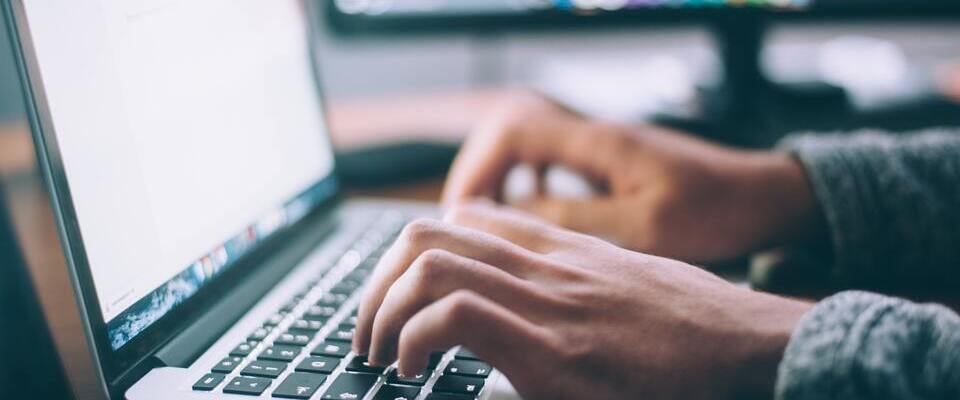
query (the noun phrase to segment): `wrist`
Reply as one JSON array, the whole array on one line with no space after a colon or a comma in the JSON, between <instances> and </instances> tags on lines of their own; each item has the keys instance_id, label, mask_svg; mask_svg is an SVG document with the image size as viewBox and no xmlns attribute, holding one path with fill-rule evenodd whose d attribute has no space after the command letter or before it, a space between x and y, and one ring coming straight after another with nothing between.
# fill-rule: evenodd
<instances>
[{"instance_id":1,"label":"wrist","mask_svg":"<svg viewBox=\"0 0 960 400\"><path fill-rule=\"evenodd\" d=\"M752 323L749 333L744 335L738 353L730 397L734 399L773 399L779 365L783 358L786 347L801 318L814 306L810 303L754 292L757 296L749 302L754 304L743 307Z\"/></svg>"},{"instance_id":2,"label":"wrist","mask_svg":"<svg viewBox=\"0 0 960 400\"><path fill-rule=\"evenodd\" d=\"M758 221L767 221L761 229L760 248L779 246L806 240L819 234L826 226L805 170L800 161L788 153L776 152L754 153L750 162L755 165L749 179L751 189L745 191L751 198L748 204L754 205Z\"/></svg>"}]
</instances>

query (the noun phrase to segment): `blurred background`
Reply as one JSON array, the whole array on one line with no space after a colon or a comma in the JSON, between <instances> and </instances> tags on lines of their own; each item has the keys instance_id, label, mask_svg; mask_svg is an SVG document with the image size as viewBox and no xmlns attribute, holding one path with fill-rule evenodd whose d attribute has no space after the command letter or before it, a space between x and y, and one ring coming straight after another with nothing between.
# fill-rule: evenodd
<instances>
[{"instance_id":1,"label":"blurred background","mask_svg":"<svg viewBox=\"0 0 960 400\"><path fill-rule=\"evenodd\" d=\"M590 116L620 122L657 121L723 142L752 147L769 146L784 134L799 130L831 131L875 127L898 131L941 125L960 126L960 15L952 1L845 0L821 3L844 5L833 8L801 0L662 0L635 1L617 0L313 0L324 5L314 14L314 43L342 174L354 193L435 201L443 176L458 146L474 124L495 106L524 87L541 91ZM46 196L39 178L7 28L0 29L0 178L8 189L14 223L39 292L70 292ZM75 307L70 300L40 296L52 329L77 331L77 315L58 311ZM80 359L64 362L65 370L82 398L84 389L95 390L87 365ZM61 354L80 354L86 350L81 334L54 337ZM736 10L720 9L719 5L733 5Z\"/></svg>"},{"instance_id":2,"label":"blurred background","mask_svg":"<svg viewBox=\"0 0 960 400\"><path fill-rule=\"evenodd\" d=\"M804 11L790 11L806 2L773 1L787 9L775 18L755 15L747 26L761 20L762 31L753 28L722 37L716 33L727 30L715 17L691 18L665 13L624 18L539 19L509 12L519 3L553 3L584 14L630 1L518 1L460 2L432 0L330 0L322 15L313 15L317 28L316 40L323 83L344 146L418 136L459 136L443 129L461 129L503 88L532 87L550 94L590 115L613 120L641 120L660 113L689 117L698 90L717 85L725 74L720 52L731 46L734 52L760 44L759 66L770 80L802 87L813 100L834 102L867 112L901 107L900 111L944 95L949 89L948 69L960 56L959 25L955 19L905 15L820 13L809 19ZM19 86L5 28L0 43L0 120L7 124L25 120ZM416 107L420 119L441 118L419 126L399 103L434 99L454 100L463 110L452 115ZM403 121L390 132L369 132L380 122L356 120L350 111L380 110L377 120ZM838 120L803 124L797 128L841 128L851 124L880 125L883 120ZM764 138L743 139L755 133L735 132L710 132L720 139L761 145L770 141ZM781 134L794 126L780 120L769 134ZM935 115L912 125L942 122ZM755 33L762 32L764 42L752 43ZM834 87L845 89L844 99L838 99ZM730 18L725 25L740 25L742 19ZM803 113L802 104L787 114Z\"/></svg>"}]
</instances>

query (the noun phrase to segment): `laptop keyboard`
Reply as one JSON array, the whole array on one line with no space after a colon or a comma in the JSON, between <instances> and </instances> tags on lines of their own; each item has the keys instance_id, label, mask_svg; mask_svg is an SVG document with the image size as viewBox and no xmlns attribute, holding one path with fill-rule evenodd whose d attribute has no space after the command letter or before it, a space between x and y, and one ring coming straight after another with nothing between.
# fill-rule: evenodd
<instances>
[{"instance_id":1,"label":"laptop keyboard","mask_svg":"<svg viewBox=\"0 0 960 400\"><path fill-rule=\"evenodd\" d=\"M314 398L338 400L474 400L478 398L491 372L491 367L464 348L431 354L428 369L413 377L399 377L394 365L386 368L367 365L365 357L353 354L350 350L356 324L360 289L384 252L397 236L405 221L398 213L387 213L365 232L323 276L309 283L251 333L192 386L193 390L253 396L268 394L272 398L305 399Z\"/></svg>"}]
</instances>

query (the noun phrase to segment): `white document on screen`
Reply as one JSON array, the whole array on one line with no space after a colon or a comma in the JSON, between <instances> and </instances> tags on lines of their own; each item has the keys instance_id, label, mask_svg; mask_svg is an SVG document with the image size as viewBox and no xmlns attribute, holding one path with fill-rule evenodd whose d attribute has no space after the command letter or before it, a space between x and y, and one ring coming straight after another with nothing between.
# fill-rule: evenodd
<instances>
[{"instance_id":1,"label":"white document on screen","mask_svg":"<svg viewBox=\"0 0 960 400\"><path fill-rule=\"evenodd\" d=\"M332 155L324 127L321 106L310 62L305 24L291 24L291 13L302 14L300 3L292 0L33 0L24 2L44 86L93 277L104 315L108 320L270 210L274 209L332 172Z\"/></svg>"}]
</instances>

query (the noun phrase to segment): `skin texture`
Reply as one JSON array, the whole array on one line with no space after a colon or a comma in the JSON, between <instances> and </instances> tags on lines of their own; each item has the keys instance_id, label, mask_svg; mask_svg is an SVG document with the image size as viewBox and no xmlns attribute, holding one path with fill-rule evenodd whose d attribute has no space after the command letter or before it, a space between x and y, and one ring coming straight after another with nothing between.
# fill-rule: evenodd
<instances>
[{"instance_id":1,"label":"skin texture","mask_svg":"<svg viewBox=\"0 0 960 400\"><path fill-rule=\"evenodd\" d=\"M453 206L442 221L420 220L409 224L381 260L365 292L359 315L353 350L370 356L370 363L385 365L399 359L400 374L411 375L426 368L430 352L464 344L507 376L525 399L714 399L770 397L779 360L797 320L810 308L809 304L756 292L727 282L706 271L681 262L626 250L599 239L560 228L533 216L487 202Z\"/></svg>"},{"instance_id":2,"label":"skin texture","mask_svg":"<svg viewBox=\"0 0 960 400\"><path fill-rule=\"evenodd\" d=\"M625 126L591 121L533 93L519 96L485 121L467 141L454 163L444 191L444 203L449 205L480 197L501 201L501 190L507 173L515 166L525 164L540 172L553 165L563 165L581 173L599 190L599 196L585 200L557 199L540 190L536 197L513 205L567 228L600 236L630 249L691 262L721 261L741 256L753 251L794 241L812 234L823 225L802 166L788 154L765 151L746 151L721 146L687 135L654 126Z\"/></svg>"}]
</instances>

